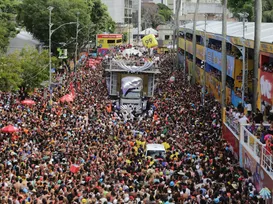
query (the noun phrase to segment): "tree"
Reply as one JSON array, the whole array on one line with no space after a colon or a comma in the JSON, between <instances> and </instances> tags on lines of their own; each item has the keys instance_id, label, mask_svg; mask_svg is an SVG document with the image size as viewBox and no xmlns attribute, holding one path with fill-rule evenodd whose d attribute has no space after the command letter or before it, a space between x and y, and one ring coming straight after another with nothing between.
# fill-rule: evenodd
<instances>
[{"instance_id":1,"label":"tree","mask_svg":"<svg viewBox=\"0 0 273 204\"><path fill-rule=\"evenodd\" d=\"M144 4L146 3L142 4L142 17L143 21L142 23L142 27L145 28L145 23L146 25L146 27L151 27L156 28L158 25L167 23L168 22L171 20L172 12L173 11L166 6L167 5L161 4L150 4L152 3Z\"/></svg>"},{"instance_id":2,"label":"tree","mask_svg":"<svg viewBox=\"0 0 273 204\"><path fill-rule=\"evenodd\" d=\"M171 21L171 18L173 14L173 12L169 7L164 4L158 3L160 4L157 4L159 11L158 9L159 15L160 15L164 17L164 21L167 22Z\"/></svg>"},{"instance_id":3,"label":"tree","mask_svg":"<svg viewBox=\"0 0 273 204\"><path fill-rule=\"evenodd\" d=\"M90 7L90 17L95 29L93 30L94 34L100 33L103 32L108 32L113 33L115 30L115 23L110 16L107 10L107 7L100 1L102 0L92 0L93 5L94 6Z\"/></svg>"},{"instance_id":4,"label":"tree","mask_svg":"<svg viewBox=\"0 0 273 204\"><path fill-rule=\"evenodd\" d=\"M34 88L39 87L42 82L48 80L49 76L49 72L48 68L49 68L48 52L44 51L40 53L34 48L25 48L20 52L15 52L11 54L7 55L3 55L0 58L0 91L8 91L17 90L21 87L23 87L27 90L31 90ZM57 59L53 56L52 60L53 68L57 63Z\"/></svg>"},{"instance_id":5,"label":"tree","mask_svg":"<svg viewBox=\"0 0 273 204\"><path fill-rule=\"evenodd\" d=\"M7 91L18 90L22 82L23 81L21 77L20 78L22 71L20 62L18 59L19 54L20 53L16 52L9 55L1 55L0 58L0 90L3 91Z\"/></svg>"},{"instance_id":6,"label":"tree","mask_svg":"<svg viewBox=\"0 0 273 204\"><path fill-rule=\"evenodd\" d=\"M263 12L262 14L262 18L263 22L273 22L273 1L271 0L263 0L262 5Z\"/></svg>"},{"instance_id":7,"label":"tree","mask_svg":"<svg viewBox=\"0 0 273 204\"><path fill-rule=\"evenodd\" d=\"M112 32L115 28L112 20L107 12L107 8L102 4L100 0L22 0L22 3L19 8L19 13L17 19L22 25L38 39L48 45L48 29L49 14L48 7L53 6L54 8L52 12L52 23L55 25L51 28L54 29L61 25L70 22L77 22L77 13L79 13L80 33L79 31L78 39L79 47L89 39L90 41L98 31L108 31ZM69 52L73 52L75 47L76 25L72 24L73 25L66 25L57 30L52 36L52 49L56 54L56 49L60 46L59 43L64 43L71 44L67 48Z\"/></svg>"},{"instance_id":8,"label":"tree","mask_svg":"<svg viewBox=\"0 0 273 204\"><path fill-rule=\"evenodd\" d=\"M254 0L229 0L228 3L228 7L235 17L239 17L238 13L246 12L249 13L248 21L253 21L255 17L254 16ZM262 21L265 22L273 22L273 1L271 0L262 0L262 10L263 8L262 17Z\"/></svg>"},{"instance_id":9,"label":"tree","mask_svg":"<svg viewBox=\"0 0 273 204\"><path fill-rule=\"evenodd\" d=\"M27 89L25 90L30 90L36 87L39 87L42 82L48 80L49 76L49 66L48 51L44 50L43 52L39 53L36 49L32 48L26 48L21 51L20 56L20 63L22 72L21 77L22 77L22 81L21 86L25 88ZM52 61L52 67L56 67L57 63L57 58L53 56Z\"/></svg>"},{"instance_id":10,"label":"tree","mask_svg":"<svg viewBox=\"0 0 273 204\"><path fill-rule=\"evenodd\" d=\"M1 0L0 3L0 51L5 52L9 43L9 39L16 36L17 33L16 28L16 23L15 18L17 10L17 5L18 7L19 1L17 0Z\"/></svg>"}]
</instances>

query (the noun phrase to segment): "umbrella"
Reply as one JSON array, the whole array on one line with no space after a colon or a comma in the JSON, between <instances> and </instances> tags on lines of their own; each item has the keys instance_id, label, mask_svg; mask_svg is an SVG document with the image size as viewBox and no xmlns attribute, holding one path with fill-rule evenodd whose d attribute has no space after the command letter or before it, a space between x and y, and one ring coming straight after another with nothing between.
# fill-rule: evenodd
<instances>
[{"instance_id":1,"label":"umbrella","mask_svg":"<svg viewBox=\"0 0 273 204\"><path fill-rule=\"evenodd\" d=\"M1 129L3 131L1 132L10 133L19 132L19 129L16 127L12 125L7 125L9 126L6 126Z\"/></svg>"},{"instance_id":2,"label":"umbrella","mask_svg":"<svg viewBox=\"0 0 273 204\"><path fill-rule=\"evenodd\" d=\"M64 96L60 98L60 100L62 103L67 102L71 102L75 99L74 98L71 94L66 94L68 95L64 95Z\"/></svg>"},{"instance_id":3,"label":"umbrella","mask_svg":"<svg viewBox=\"0 0 273 204\"><path fill-rule=\"evenodd\" d=\"M260 195L264 200L272 198L271 197L271 193L269 189L267 188L262 188L259 193Z\"/></svg>"},{"instance_id":4,"label":"umbrella","mask_svg":"<svg viewBox=\"0 0 273 204\"><path fill-rule=\"evenodd\" d=\"M26 105L34 105L35 103L35 101L28 99L21 101L21 104Z\"/></svg>"}]
</instances>

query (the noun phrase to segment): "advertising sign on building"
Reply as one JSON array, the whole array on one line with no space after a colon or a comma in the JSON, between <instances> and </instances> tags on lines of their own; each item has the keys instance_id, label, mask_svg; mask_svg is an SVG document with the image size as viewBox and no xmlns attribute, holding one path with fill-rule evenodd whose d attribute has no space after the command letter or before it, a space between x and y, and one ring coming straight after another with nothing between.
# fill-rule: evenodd
<instances>
[{"instance_id":1,"label":"advertising sign on building","mask_svg":"<svg viewBox=\"0 0 273 204\"><path fill-rule=\"evenodd\" d=\"M211 49L209 48L207 48L206 57L206 62L212 66L220 71L222 71L222 53L219 52ZM234 73L235 58L231 56L227 56L227 75L233 78L234 76L233 71Z\"/></svg>"},{"instance_id":2,"label":"advertising sign on building","mask_svg":"<svg viewBox=\"0 0 273 204\"><path fill-rule=\"evenodd\" d=\"M267 103L272 104L273 90L273 74L268 72L260 71L260 83L261 99L264 101L269 102Z\"/></svg>"}]
</instances>

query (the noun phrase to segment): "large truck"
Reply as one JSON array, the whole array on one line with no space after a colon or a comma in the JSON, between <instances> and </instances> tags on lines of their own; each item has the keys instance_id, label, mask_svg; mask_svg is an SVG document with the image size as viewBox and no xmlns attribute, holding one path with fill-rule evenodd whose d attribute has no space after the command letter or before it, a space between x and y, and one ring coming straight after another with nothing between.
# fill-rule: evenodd
<instances>
[{"instance_id":1,"label":"large truck","mask_svg":"<svg viewBox=\"0 0 273 204\"><path fill-rule=\"evenodd\" d=\"M109 95L116 104L121 110L126 109L134 110L137 113L141 113L146 110L147 106L147 102L149 98L154 96L154 92L156 87L157 76L161 73L158 68L154 66L153 62L147 62L140 66L134 66L132 62L113 59L104 64L104 68L106 79L108 91Z\"/></svg>"}]
</instances>

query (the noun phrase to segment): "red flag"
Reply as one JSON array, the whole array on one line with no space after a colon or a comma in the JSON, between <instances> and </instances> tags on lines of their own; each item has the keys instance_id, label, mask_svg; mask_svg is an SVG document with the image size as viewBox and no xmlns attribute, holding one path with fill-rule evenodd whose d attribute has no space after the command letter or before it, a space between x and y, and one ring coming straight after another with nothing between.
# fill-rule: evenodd
<instances>
[{"instance_id":1,"label":"red flag","mask_svg":"<svg viewBox=\"0 0 273 204\"><path fill-rule=\"evenodd\" d=\"M69 90L70 90L72 96L74 97L75 95L75 90L72 82L70 82L70 86Z\"/></svg>"}]
</instances>

